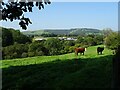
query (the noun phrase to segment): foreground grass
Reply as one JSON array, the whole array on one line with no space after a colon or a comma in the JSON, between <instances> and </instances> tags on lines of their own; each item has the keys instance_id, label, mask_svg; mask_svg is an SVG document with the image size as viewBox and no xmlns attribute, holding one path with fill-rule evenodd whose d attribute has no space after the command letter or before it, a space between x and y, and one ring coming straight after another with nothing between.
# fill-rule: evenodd
<instances>
[{"instance_id":1,"label":"foreground grass","mask_svg":"<svg viewBox=\"0 0 120 90\"><path fill-rule=\"evenodd\" d=\"M31 89L50 88L58 89L69 88L109 88L111 87L112 65L112 56L113 58L111 51L107 49L104 50L103 55L97 55L96 51L96 47L98 46L88 47L87 50L84 56L75 56L75 54L73 53L63 55L53 56L44 56L28 58L18 59L9 60L5 60L2 62L3 76L3 89L9 89L13 90L15 89L19 90L26 89L26 90Z\"/></svg>"}]
</instances>

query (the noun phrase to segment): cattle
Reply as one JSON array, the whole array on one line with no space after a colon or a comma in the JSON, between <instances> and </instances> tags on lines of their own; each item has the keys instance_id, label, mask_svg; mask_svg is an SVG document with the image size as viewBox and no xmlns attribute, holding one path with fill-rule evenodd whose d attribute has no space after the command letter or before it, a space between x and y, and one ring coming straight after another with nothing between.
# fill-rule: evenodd
<instances>
[{"instance_id":1,"label":"cattle","mask_svg":"<svg viewBox=\"0 0 120 90\"><path fill-rule=\"evenodd\" d=\"M100 53L101 55L104 49L104 47L97 47L97 52L98 56Z\"/></svg>"},{"instance_id":2,"label":"cattle","mask_svg":"<svg viewBox=\"0 0 120 90\"><path fill-rule=\"evenodd\" d=\"M86 51L86 48L78 47L80 48L75 48L75 54L78 55L78 53L83 54L84 56L84 51Z\"/></svg>"}]
</instances>

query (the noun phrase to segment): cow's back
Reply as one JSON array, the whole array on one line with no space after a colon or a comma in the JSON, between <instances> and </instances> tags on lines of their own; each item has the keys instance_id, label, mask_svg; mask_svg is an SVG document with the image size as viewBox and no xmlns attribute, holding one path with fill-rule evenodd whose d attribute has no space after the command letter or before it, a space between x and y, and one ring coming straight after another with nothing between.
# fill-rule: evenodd
<instances>
[{"instance_id":1,"label":"cow's back","mask_svg":"<svg viewBox=\"0 0 120 90\"><path fill-rule=\"evenodd\" d=\"M79 53L80 52L84 52L85 50L85 48L76 48L75 51Z\"/></svg>"},{"instance_id":2,"label":"cow's back","mask_svg":"<svg viewBox=\"0 0 120 90\"><path fill-rule=\"evenodd\" d=\"M103 51L104 49L104 47L97 47L97 51L98 53Z\"/></svg>"}]
</instances>

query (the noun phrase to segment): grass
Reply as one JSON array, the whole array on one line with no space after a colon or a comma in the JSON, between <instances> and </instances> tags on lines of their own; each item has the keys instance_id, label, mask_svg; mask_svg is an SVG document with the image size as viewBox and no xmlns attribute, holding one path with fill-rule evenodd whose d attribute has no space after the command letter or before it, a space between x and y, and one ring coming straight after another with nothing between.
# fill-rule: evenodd
<instances>
[{"instance_id":1,"label":"grass","mask_svg":"<svg viewBox=\"0 0 120 90\"><path fill-rule=\"evenodd\" d=\"M14 90L14 89L18 90L27 89L25 90L32 89L49 88L53 88L57 90L60 90L66 88L109 88L111 87L112 71L112 60L113 54L112 56L112 51L105 48L103 55L97 55L96 51L96 47L98 46L91 46L93 47L88 47L86 52L84 56L81 55L77 56L73 53L63 55L53 56L43 56L27 58L18 59L8 60L4 60L2 61L2 65L1 67L3 71L3 89L9 89Z\"/></svg>"},{"instance_id":2,"label":"grass","mask_svg":"<svg viewBox=\"0 0 120 90\"><path fill-rule=\"evenodd\" d=\"M66 54L62 55L52 56L40 56L34 57L22 58L18 59L6 60L0 61L1 63L2 61L2 66L0 66L0 68L6 68L12 66L21 66L33 64L41 64L39 63L54 61L58 59L63 60L70 59L74 59L79 58L77 59L86 58L96 58L103 57L108 55L112 55L112 51L105 48L105 50L104 50L102 55L97 55L96 50L96 48L99 46L90 46L92 47L88 47L86 52L85 53L84 57L83 55L81 55L75 56L75 53ZM103 45L98 45L101 46Z\"/></svg>"}]
</instances>

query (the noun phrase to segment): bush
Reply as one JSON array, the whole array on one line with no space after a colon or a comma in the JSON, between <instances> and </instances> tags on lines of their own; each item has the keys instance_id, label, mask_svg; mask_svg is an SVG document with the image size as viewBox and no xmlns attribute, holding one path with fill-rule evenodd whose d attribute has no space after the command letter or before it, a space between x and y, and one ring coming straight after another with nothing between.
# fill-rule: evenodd
<instances>
[{"instance_id":1,"label":"bush","mask_svg":"<svg viewBox=\"0 0 120 90\"><path fill-rule=\"evenodd\" d=\"M5 47L4 46L2 50L3 56L2 54L3 59L9 59L18 58L22 57L22 53L24 52L27 53L28 51L28 45L26 44L17 44L16 42L16 44Z\"/></svg>"},{"instance_id":2,"label":"bush","mask_svg":"<svg viewBox=\"0 0 120 90\"><path fill-rule=\"evenodd\" d=\"M40 51L36 51L36 56L43 56L44 54L44 52Z\"/></svg>"},{"instance_id":3,"label":"bush","mask_svg":"<svg viewBox=\"0 0 120 90\"><path fill-rule=\"evenodd\" d=\"M5 59L11 59L11 56L9 55L7 55L1 58Z\"/></svg>"},{"instance_id":4,"label":"bush","mask_svg":"<svg viewBox=\"0 0 120 90\"><path fill-rule=\"evenodd\" d=\"M74 52L75 48L75 46L71 46L70 48L69 46L69 52Z\"/></svg>"},{"instance_id":5,"label":"bush","mask_svg":"<svg viewBox=\"0 0 120 90\"><path fill-rule=\"evenodd\" d=\"M49 52L50 55L59 55L60 54L60 50L59 52L56 48L51 48Z\"/></svg>"},{"instance_id":6,"label":"bush","mask_svg":"<svg viewBox=\"0 0 120 90\"><path fill-rule=\"evenodd\" d=\"M28 56L31 57L35 56L35 53L33 52L28 52Z\"/></svg>"},{"instance_id":7,"label":"bush","mask_svg":"<svg viewBox=\"0 0 120 90\"><path fill-rule=\"evenodd\" d=\"M75 47L81 47L81 44L76 44Z\"/></svg>"},{"instance_id":8,"label":"bush","mask_svg":"<svg viewBox=\"0 0 120 90\"><path fill-rule=\"evenodd\" d=\"M118 47L120 44L120 35L118 33L114 32L110 33L105 39L105 43L106 47L110 49L114 49Z\"/></svg>"},{"instance_id":9,"label":"bush","mask_svg":"<svg viewBox=\"0 0 120 90\"><path fill-rule=\"evenodd\" d=\"M60 52L61 54L65 54L68 53L64 50L61 50Z\"/></svg>"},{"instance_id":10,"label":"bush","mask_svg":"<svg viewBox=\"0 0 120 90\"><path fill-rule=\"evenodd\" d=\"M84 49L85 48L89 47L89 45L83 45Z\"/></svg>"},{"instance_id":11,"label":"bush","mask_svg":"<svg viewBox=\"0 0 120 90\"><path fill-rule=\"evenodd\" d=\"M45 49L46 47L49 51L49 55L59 55L61 50L62 50L63 46L60 40L56 38L50 38L46 40L44 44L45 45Z\"/></svg>"},{"instance_id":12,"label":"bush","mask_svg":"<svg viewBox=\"0 0 120 90\"><path fill-rule=\"evenodd\" d=\"M27 57L29 55L27 53L23 52L21 56L23 58Z\"/></svg>"},{"instance_id":13,"label":"bush","mask_svg":"<svg viewBox=\"0 0 120 90\"><path fill-rule=\"evenodd\" d=\"M64 44L64 46L74 46L75 45L75 41L65 41Z\"/></svg>"},{"instance_id":14,"label":"bush","mask_svg":"<svg viewBox=\"0 0 120 90\"><path fill-rule=\"evenodd\" d=\"M17 58L18 56L17 52L14 52L12 56L13 58Z\"/></svg>"},{"instance_id":15,"label":"bush","mask_svg":"<svg viewBox=\"0 0 120 90\"><path fill-rule=\"evenodd\" d=\"M67 46L64 48L64 52L68 53L69 51L69 47L71 46Z\"/></svg>"}]
</instances>

